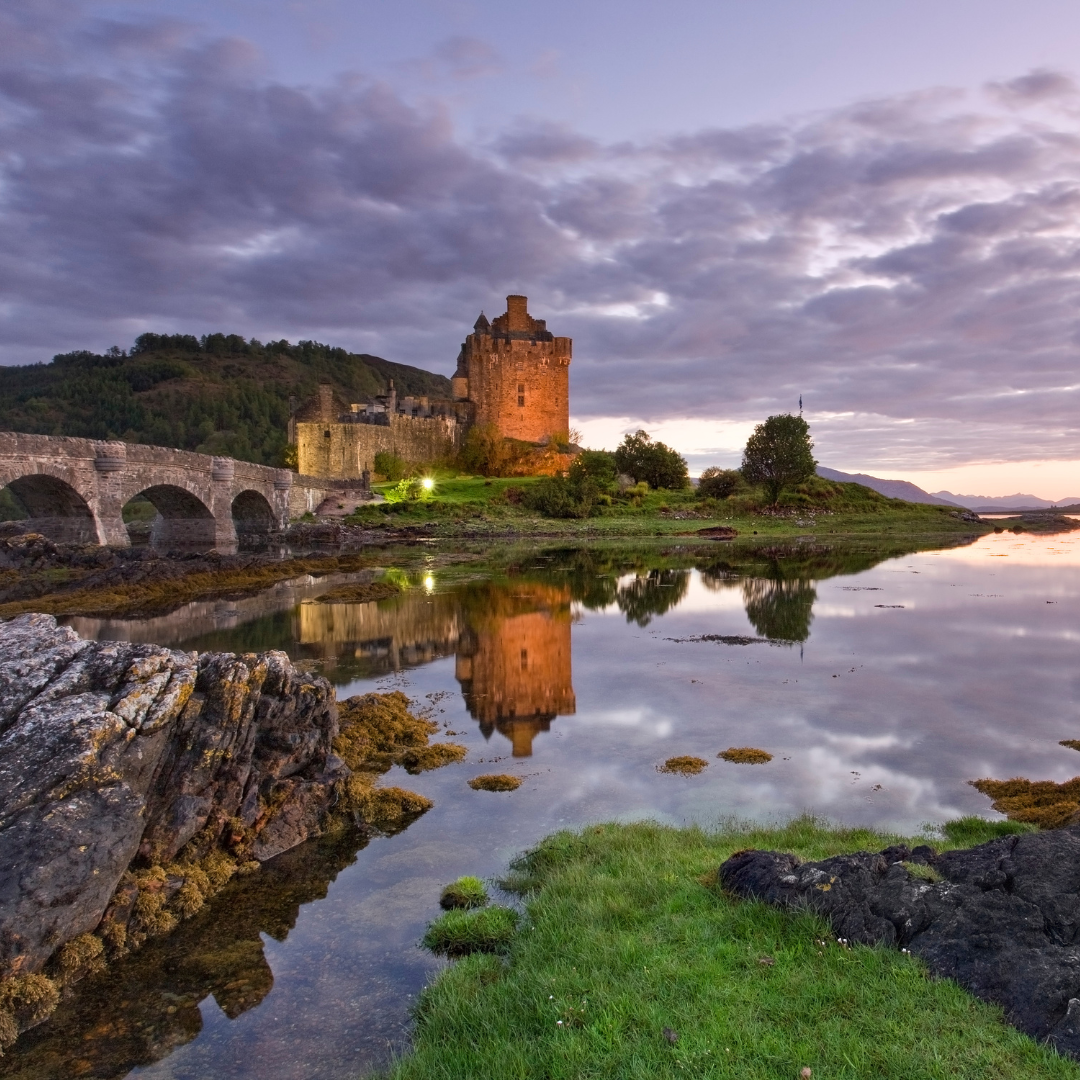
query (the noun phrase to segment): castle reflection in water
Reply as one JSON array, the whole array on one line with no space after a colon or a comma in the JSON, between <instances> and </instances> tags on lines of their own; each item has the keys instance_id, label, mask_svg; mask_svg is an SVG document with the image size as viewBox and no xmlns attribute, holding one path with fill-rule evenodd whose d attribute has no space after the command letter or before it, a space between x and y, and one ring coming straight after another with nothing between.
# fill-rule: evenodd
<instances>
[{"instance_id":1,"label":"castle reflection in water","mask_svg":"<svg viewBox=\"0 0 1080 1080\"><path fill-rule=\"evenodd\" d=\"M455 674L470 714L488 739L495 730L510 740L514 757L530 757L534 736L548 730L555 717L573 714L576 708L571 662L571 589L567 586L522 581L511 586L480 583L445 594L410 591L393 600L366 604L303 603L299 609L299 644L321 650L325 664L335 664L350 650L381 673L422 664L455 654Z\"/></svg>"}]
</instances>

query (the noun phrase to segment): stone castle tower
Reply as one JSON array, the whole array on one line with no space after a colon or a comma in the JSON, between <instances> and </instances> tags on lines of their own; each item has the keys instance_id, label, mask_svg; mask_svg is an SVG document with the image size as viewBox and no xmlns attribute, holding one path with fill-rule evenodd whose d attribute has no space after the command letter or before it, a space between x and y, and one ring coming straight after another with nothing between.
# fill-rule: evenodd
<instances>
[{"instance_id":1,"label":"stone castle tower","mask_svg":"<svg viewBox=\"0 0 1080 1080\"><path fill-rule=\"evenodd\" d=\"M489 322L482 313L462 347L452 384L454 400L471 402L473 411L471 422L477 425L494 425L503 436L536 443L554 434L566 435L569 430L569 368L573 343L568 337L555 337L547 330L545 321L532 318L528 313L526 296L507 296L507 312Z\"/></svg>"}]
</instances>

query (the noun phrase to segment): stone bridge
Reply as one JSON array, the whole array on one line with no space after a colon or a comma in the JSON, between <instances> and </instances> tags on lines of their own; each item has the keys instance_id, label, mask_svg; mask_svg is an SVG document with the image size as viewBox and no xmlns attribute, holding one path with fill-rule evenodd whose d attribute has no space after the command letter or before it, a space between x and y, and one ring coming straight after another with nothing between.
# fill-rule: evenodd
<instances>
[{"instance_id":1,"label":"stone bridge","mask_svg":"<svg viewBox=\"0 0 1080 1080\"><path fill-rule=\"evenodd\" d=\"M153 546L235 550L238 539L280 531L293 518L317 509L329 493L345 486L339 481L300 476L287 470L163 447L76 438L0 432L0 487L9 487L28 511L27 527L56 541L126 546L131 542L121 513L126 503L141 494L158 510L150 533Z\"/></svg>"}]
</instances>

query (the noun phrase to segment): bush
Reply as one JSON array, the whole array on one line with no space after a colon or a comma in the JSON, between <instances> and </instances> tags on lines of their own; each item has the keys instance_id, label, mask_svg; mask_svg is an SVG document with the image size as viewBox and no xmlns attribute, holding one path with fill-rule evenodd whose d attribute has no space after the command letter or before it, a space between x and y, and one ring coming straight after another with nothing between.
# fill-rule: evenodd
<instances>
[{"instance_id":1,"label":"bush","mask_svg":"<svg viewBox=\"0 0 1080 1080\"><path fill-rule=\"evenodd\" d=\"M459 455L460 464L466 471L486 476L505 476L509 471L514 459L513 447L503 436L494 424L474 426L467 432L464 445Z\"/></svg>"},{"instance_id":2,"label":"bush","mask_svg":"<svg viewBox=\"0 0 1080 1080\"><path fill-rule=\"evenodd\" d=\"M688 485L688 470L686 460L674 450L661 442L654 442L645 431L640 430L633 435L627 435L614 454L614 463L618 471L630 475L637 482L645 481L653 488L681 489Z\"/></svg>"},{"instance_id":3,"label":"bush","mask_svg":"<svg viewBox=\"0 0 1080 1080\"><path fill-rule=\"evenodd\" d=\"M612 488L615 484L619 472L615 462L615 454L607 451L584 450L576 455L568 471L568 477L571 482L579 484L588 478L593 479L601 490Z\"/></svg>"},{"instance_id":4,"label":"bush","mask_svg":"<svg viewBox=\"0 0 1080 1080\"><path fill-rule=\"evenodd\" d=\"M710 467L702 472L696 491L697 497L703 499L707 498L726 499L746 484L742 475L738 470Z\"/></svg>"},{"instance_id":5,"label":"bush","mask_svg":"<svg viewBox=\"0 0 1080 1080\"><path fill-rule=\"evenodd\" d=\"M595 480L589 475L577 482L560 476L544 478L523 492L521 501L526 508L549 518L586 518L593 515L600 503L602 494Z\"/></svg>"},{"instance_id":6,"label":"bush","mask_svg":"<svg viewBox=\"0 0 1080 1080\"><path fill-rule=\"evenodd\" d=\"M386 451L380 451L375 454L373 464L375 473L383 477L388 481L399 481L409 476L411 470L409 464L403 459L394 453Z\"/></svg>"}]
</instances>

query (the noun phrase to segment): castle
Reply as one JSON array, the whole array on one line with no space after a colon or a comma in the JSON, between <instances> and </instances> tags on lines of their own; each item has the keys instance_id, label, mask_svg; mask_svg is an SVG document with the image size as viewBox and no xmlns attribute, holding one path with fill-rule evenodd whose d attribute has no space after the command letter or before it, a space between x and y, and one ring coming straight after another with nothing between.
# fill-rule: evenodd
<instances>
[{"instance_id":1,"label":"castle","mask_svg":"<svg viewBox=\"0 0 1080 1080\"><path fill-rule=\"evenodd\" d=\"M374 454L386 451L412 463L450 458L462 447L467 431L474 426L492 426L504 437L541 445L555 436L567 437L569 429L569 367L573 345L570 338L552 336L544 321L529 316L526 296L508 295L506 312L489 322L482 312L459 352L457 368L451 380L451 399L406 396L399 399L391 381L388 393L361 403L343 403L328 384L320 387L318 396L297 409L290 421L289 441L297 446L298 472L315 477L360 479L374 471Z\"/></svg>"}]
</instances>

